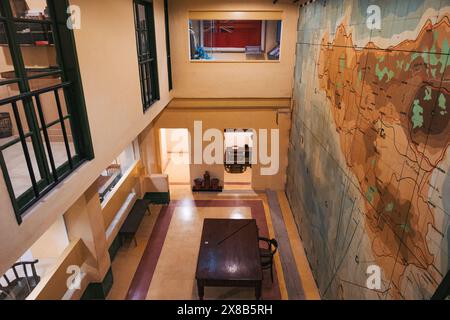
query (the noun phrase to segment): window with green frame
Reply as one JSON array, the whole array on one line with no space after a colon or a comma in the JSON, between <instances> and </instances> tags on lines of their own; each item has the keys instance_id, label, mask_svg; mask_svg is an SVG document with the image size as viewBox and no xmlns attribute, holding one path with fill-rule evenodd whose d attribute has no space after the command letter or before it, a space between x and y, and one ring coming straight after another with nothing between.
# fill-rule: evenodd
<instances>
[{"instance_id":1,"label":"window with green frame","mask_svg":"<svg viewBox=\"0 0 450 320\"><path fill-rule=\"evenodd\" d=\"M73 33L66 27L68 0L0 0L0 166L19 224L28 209L78 167L83 161L93 159L93 153Z\"/></svg>"},{"instance_id":2,"label":"window with green frame","mask_svg":"<svg viewBox=\"0 0 450 320\"><path fill-rule=\"evenodd\" d=\"M159 88L157 58L154 19L153 2L145 0L135 0L134 3L135 9L135 21L139 69L141 84L141 92L144 112L150 108L150 106L160 98Z\"/></svg>"}]
</instances>

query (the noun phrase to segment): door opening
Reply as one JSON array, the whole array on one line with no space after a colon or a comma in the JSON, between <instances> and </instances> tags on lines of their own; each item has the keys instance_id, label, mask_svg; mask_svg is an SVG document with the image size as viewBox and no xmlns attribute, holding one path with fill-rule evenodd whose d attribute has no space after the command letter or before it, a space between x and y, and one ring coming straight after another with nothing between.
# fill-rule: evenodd
<instances>
[{"instance_id":1,"label":"door opening","mask_svg":"<svg viewBox=\"0 0 450 320\"><path fill-rule=\"evenodd\" d=\"M160 129L160 144L161 166L161 171L169 176L170 184L190 184L190 158L189 133L188 129Z\"/></svg>"}]
</instances>

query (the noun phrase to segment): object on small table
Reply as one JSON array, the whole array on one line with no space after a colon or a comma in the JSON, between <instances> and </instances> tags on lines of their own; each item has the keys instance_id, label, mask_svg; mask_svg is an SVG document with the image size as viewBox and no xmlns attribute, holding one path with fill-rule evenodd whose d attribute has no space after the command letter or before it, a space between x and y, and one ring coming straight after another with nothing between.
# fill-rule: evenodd
<instances>
[{"instance_id":1,"label":"object on small table","mask_svg":"<svg viewBox=\"0 0 450 320\"><path fill-rule=\"evenodd\" d=\"M216 178L211 179L211 177L208 171L206 171L202 180L202 178L198 178L194 180L194 186L192 187L192 191L197 192L222 192L223 188L220 184L220 180Z\"/></svg>"},{"instance_id":2,"label":"object on small table","mask_svg":"<svg viewBox=\"0 0 450 320\"><path fill-rule=\"evenodd\" d=\"M198 178L194 180L194 188L197 189L201 189L203 186L203 180L204 179Z\"/></svg>"},{"instance_id":3,"label":"object on small table","mask_svg":"<svg viewBox=\"0 0 450 320\"><path fill-rule=\"evenodd\" d=\"M207 170L204 175L204 185L205 189L210 189L211 187L211 182L210 178L211 178L209 173Z\"/></svg>"},{"instance_id":4,"label":"object on small table","mask_svg":"<svg viewBox=\"0 0 450 320\"><path fill-rule=\"evenodd\" d=\"M220 180L216 178L212 179L211 180L211 189L214 189L215 190L219 188L219 186Z\"/></svg>"}]
</instances>

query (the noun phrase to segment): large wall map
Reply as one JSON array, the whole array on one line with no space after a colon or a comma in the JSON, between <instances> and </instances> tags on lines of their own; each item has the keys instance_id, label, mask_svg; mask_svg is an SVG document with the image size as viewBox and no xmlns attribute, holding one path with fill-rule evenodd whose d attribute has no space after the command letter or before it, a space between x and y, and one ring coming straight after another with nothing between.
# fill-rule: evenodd
<instances>
[{"instance_id":1,"label":"large wall map","mask_svg":"<svg viewBox=\"0 0 450 320\"><path fill-rule=\"evenodd\" d=\"M430 299L450 267L450 109L450 2L442 0L378 1L329 1L316 1L300 9L296 73L295 102L289 164L287 193L317 282L323 298L338 299ZM367 7L374 4L381 8L381 30L367 27ZM367 288L368 266L380 266L382 279L380 288Z\"/></svg>"}]
</instances>

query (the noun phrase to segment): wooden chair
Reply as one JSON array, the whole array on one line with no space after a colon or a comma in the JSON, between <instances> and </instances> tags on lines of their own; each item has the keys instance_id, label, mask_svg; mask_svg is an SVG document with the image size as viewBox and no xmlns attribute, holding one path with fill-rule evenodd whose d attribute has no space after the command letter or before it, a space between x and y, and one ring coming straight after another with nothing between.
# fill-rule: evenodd
<instances>
[{"instance_id":1,"label":"wooden chair","mask_svg":"<svg viewBox=\"0 0 450 320\"><path fill-rule=\"evenodd\" d=\"M278 248L278 242L274 239L270 239L262 237L259 237L259 241L265 243L267 247L263 248L260 248L261 265L263 270L270 269L272 284L273 282L273 258Z\"/></svg>"},{"instance_id":2,"label":"wooden chair","mask_svg":"<svg viewBox=\"0 0 450 320\"><path fill-rule=\"evenodd\" d=\"M36 271L36 264L40 261L36 260L35 261L25 262L19 262L13 265L10 270L12 270L15 278L11 280L6 274L1 277L6 285L7 286L0 285L0 299L3 300L7 299L16 300L25 300L28 295L30 294L40 281L40 277L38 275ZM18 274L21 270L24 276ZM28 266L30 266L31 270L29 270Z\"/></svg>"}]
</instances>

